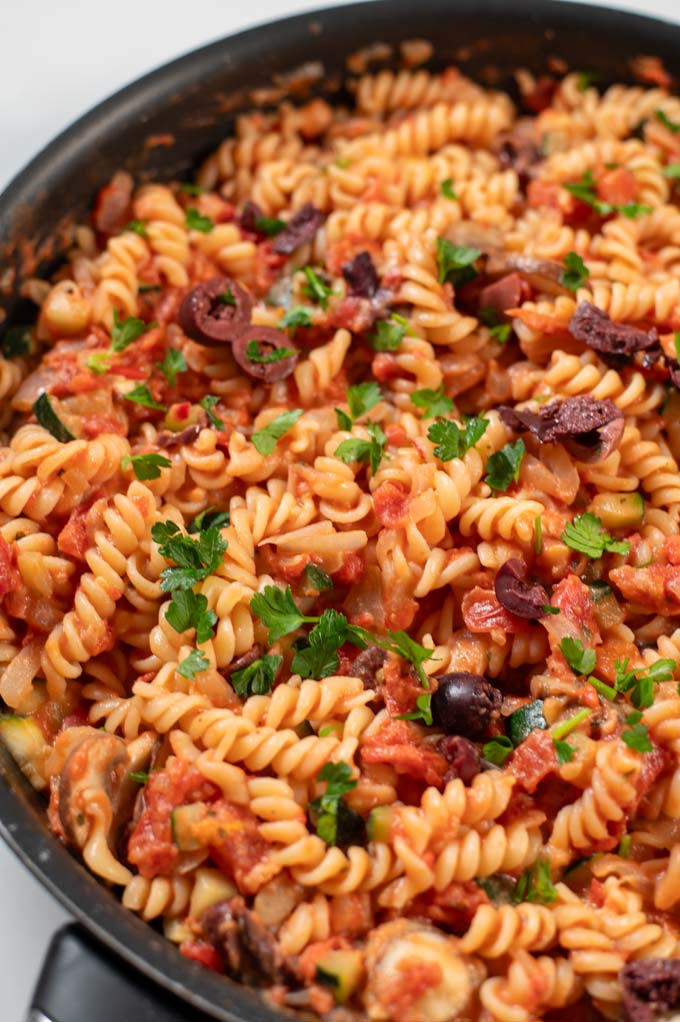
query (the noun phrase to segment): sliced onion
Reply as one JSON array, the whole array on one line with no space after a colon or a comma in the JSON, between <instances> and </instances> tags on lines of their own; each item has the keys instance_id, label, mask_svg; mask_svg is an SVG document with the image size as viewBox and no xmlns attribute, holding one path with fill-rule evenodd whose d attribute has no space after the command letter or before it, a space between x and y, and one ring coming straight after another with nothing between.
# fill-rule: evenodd
<instances>
[{"instance_id":1,"label":"sliced onion","mask_svg":"<svg viewBox=\"0 0 680 1022\"><path fill-rule=\"evenodd\" d=\"M31 691L33 681L38 671L45 640L39 639L33 639L23 647L8 665L0 681L0 695L6 704L13 709L18 709Z\"/></svg>"}]
</instances>

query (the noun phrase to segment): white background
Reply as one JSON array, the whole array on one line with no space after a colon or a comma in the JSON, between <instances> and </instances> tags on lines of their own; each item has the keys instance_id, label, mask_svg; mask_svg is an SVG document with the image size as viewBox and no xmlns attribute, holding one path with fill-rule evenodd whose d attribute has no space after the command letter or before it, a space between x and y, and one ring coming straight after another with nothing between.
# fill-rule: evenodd
<instances>
[{"instance_id":1,"label":"white background","mask_svg":"<svg viewBox=\"0 0 680 1022\"><path fill-rule=\"evenodd\" d=\"M111 6L74 0L8 0L2 16L2 56L0 60L0 189L49 140L83 112L125 84L161 63L207 42L257 23L314 7L333 5L333 0L183 0L116 0ZM43 954L50 937L67 916L4 848L0 846L0 989L2 1022L22 1022ZM675 0L610 0L610 5L680 21Z\"/></svg>"}]
</instances>

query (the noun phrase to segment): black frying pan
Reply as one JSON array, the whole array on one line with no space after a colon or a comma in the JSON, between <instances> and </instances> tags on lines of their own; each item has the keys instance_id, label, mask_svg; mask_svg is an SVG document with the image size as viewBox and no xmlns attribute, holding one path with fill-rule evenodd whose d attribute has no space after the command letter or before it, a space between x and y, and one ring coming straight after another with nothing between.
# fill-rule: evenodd
<instances>
[{"instance_id":1,"label":"black frying pan","mask_svg":"<svg viewBox=\"0 0 680 1022\"><path fill-rule=\"evenodd\" d=\"M378 40L393 44L415 36L435 43L434 67L457 62L475 76L494 64L501 71L501 84L510 84L509 72L519 65L543 72L550 57L562 57L572 68L598 71L599 81L630 80L629 59L642 53L658 55L673 72L680 54L680 26L581 4L522 0L379 0L293 17L222 40L163 67L108 99L55 140L14 180L0 200L0 281L9 279L2 271L13 267L7 294L0 294L0 301L14 322L21 322L27 311L11 291L12 279L36 270L22 263L20 242L28 240L39 253L41 243L56 236L69 217L82 218L90 208L95 193L121 165L139 177L186 177L194 165L227 135L236 109L225 115L225 97L271 83L272 77L309 61L322 61L327 75L343 80L345 55ZM56 937L34 999L34 1022L207 1022L208 1017L233 1022L271 1022L288 1016L269 1008L258 994L185 960L160 934L128 912L47 832L43 805L4 750L0 749L0 833L26 865L80 922ZM173 134L173 146L145 147L148 136ZM59 244L44 250L46 260L56 260Z\"/></svg>"}]
</instances>

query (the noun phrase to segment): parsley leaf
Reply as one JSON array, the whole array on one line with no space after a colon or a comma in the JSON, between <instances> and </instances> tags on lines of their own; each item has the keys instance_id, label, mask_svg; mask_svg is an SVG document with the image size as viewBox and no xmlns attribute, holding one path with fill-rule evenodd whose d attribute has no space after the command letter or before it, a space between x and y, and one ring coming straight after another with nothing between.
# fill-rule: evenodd
<instances>
[{"instance_id":1,"label":"parsley leaf","mask_svg":"<svg viewBox=\"0 0 680 1022\"><path fill-rule=\"evenodd\" d=\"M428 428L428 438L435 444L434 455L442 461L449 461L455 458L462 458L465 453L479 441L484 434L488 425L488 421L483 415L476 417L464 419L464 428L459 427L453 420L441 420L434 423Z\"/></svg>"},{"instance_id":2,"label":"parsley leaf","mask_svg":"<svg viewBox=\"0 0 680 1022\"><path fill-rule=\"evenodd\" d=\"M553 747L554 747L558 764L562 765L571 761L574 754L574 749L568 742L557 739L553 739Z\"/></svg>"},{"instance_id":3,"label":"parsley leaf","mask_svg":"<svg viewBox=\"0 0 680 1022\"><path fill-rule=\"evenodd\" d=\"M370 338L371 343L375 351L382 352L398 350L402 342L406 332L406 328L401 324L392 320L378 320L376 324L376 331Z\"/></svg>"},{"instance_id":4,"label":"parsley leaf","mask_svg":"<svg viewBox=\"0 0 680 1022\"><path fill-rule=\"evenodd\" d=\"M200 406L206 413L211 424L218 430L222 430L225 428L222 420L214 413L213 408L219 403L220 397L213 395L205 395L200 402Z\"/></svg>"},{"instance_id":5,"label":"parsley leaf","mask_svg":"<svg viewBox=\"0 0 680 1022\"><path fill-rule=\"evenodd\" d=\"M302 291L305 296L318 303L324 311L328 308L328 298L335 293L332 290L315 271L310 265L303 268L303 272L306 278L306 283L302 286Z\"/></svg>"},{"instance_id":6,"label":"parsley leaf","mask_svg":"<svg viewBox=\"0 0 680 1022\"><path fill-rule=\"evenodd\" d=\"M501 766L504 764L514 750L514 747L511 739L505 736L499 736L488 741L483 745L482 752L482 758L496 765Z\"/></svg>"},{"instance_id":7,"label":"parsley leaf","mask_svg":"<svg viewBox=\"0 0 680 1022\"><path fill-rule=\"evenodd\" d=\"M189 207L186 211L186 217L185 222L187 228L196 230L202 233L207 233L213 230L214 224L211 218L200 214L198 210L194 207Z\"/></svg>"},{"instance_id":8,"label":"parsley leaf","mask_svg":"<svg viewBox=\"0 0 680 1022\"><path fill-rule=\"evenodd\" d=\"M663 174L666 178L674 180L676 179L680 179L680 163L674 163L666 166L663 170Z\"/></svg>"},{"instance_id":9,"label":"parsley leaf","mask_svg":"<svg viewBox=\"0 0 680 1022\"><path fill-rule=\"evenodd\" d=\"M147 324L142 320L135 317L129 317L122 322L119 318L117 310L114 310L113 318L114 320L111 332L111 350L117 353L124 351L127 347L145 333L157 326L156 322Z\"/></svg>"},{"instance_id":10,"label":"parsley leaf","mask_svg":"<svg viewBox=\"0 0 680 1022\"><path fill-rule=\"evenodd\" d=\"M141 384L124 394L125 399L152 409L163 411L167 410L165 406L155 401L152 396L147 386Z\"/></svg>"},{"instance_id":11,"label":"parsley leaf","mask_svg":"<svg viewBox=\"0 0 680 1022\"><path fill-rule=\"evenodd\" d=\"M368 422L367 427L370 439L366 440L358 438L352 438L341 442L334 452L334 456L339 458L344 464L351 465L355 462L368 463L374 476L377 471L383 456L388 438L378 423Z\"/></svg>"},{"instance_id":12,"label":"parsley leaf","mask_svg":"<svg viewBox=\"0 0 680 1022\"><path fill-rule=\"evenodd\" d=\"M291 664L291 671L305 678L321 679L337 673L338 667L337 651L346 640L348 623L347 618L342 614L332 609L324 611L317 623L307 637L308 645L296 651Z\"/></svg>"},{"instance_id":13,"label":"parsley leaf","mask_svg":"<svg viewBox=\"0 0 680 1022\"><path fill-rule=\"evenodd\" d=\"M234 295L230 286L227 286L226 290L222 294L218 295L218 299L221 304L231 306L236 306L236 299Z\"/></svg>"},{"instance_id":14,"label":"parsley leaf","mask_svg":"<svg viewBox=\"0 0 680 1022\"><path fill-rule=\"evenodd\" d=\"M128 777L135 782L142 785L146 784L149 780L150 776L151 775L147 772L138 771L140 772L132 772L128 773Z\"/></svg>"},{"instance_id":15,"label":"parsley leaf","mask_svg":"<svg viewBox=\"0 0 680 1022\"><path fill-rule=\"evenodd\" d=\"M187 371L187 364L183 353L171 347L167 352L163 361L158 364L161 371L163 373L171 387L175 385L177 374Z\"/></svg>"},{"instance_id":16,"label":"parsley leaf","mask_svg":"<svg viewBox=\"0 0 680 1022\"><path fill-rule=\"evenodd\" d=\"M147 237L147 230L146 232L147 221L142 219L133 219L125 226L124 230L132 232L142 237Z\"/></svg>"},{"instance_id":17,"label":"parsley leaf","mask_svg":"<svg viewBox=\"0 0 680 1022\"><path fill-rule=\"evenodd\" d=\"M424 413L423 418L434 418L450 414L454 408L454 404L452 400L445 395L443 385L441 385L436 391L429 388L425 388L412 392L410 396L410 400L415 407L423 409Z\"/></svg>"},{"instance_id":18,"label":"parsley leaf","mask_svg":"<svg viewBox=\"0 0 680 1022\"><path fill-rule=\"evenodd\" d=\"M429 680L423 668L423 663L432 656L432 650L422 646L414 640L404 631L388 631L390 642L379 640L378 644L390 651L396 653L404 659L412 663L424 688L429 689Z\"/></svg>"},{"instance_id":19,"label":"parsley leaf","mask_svg":"<svg viewBox=\"0 0 680 1022\"><path fill-rule=\"evenodd\" d=\"M582 93L586 91L591 85L596 76L596 73L591 71L581 71L577 73L577 85L578 91Z\"/></svg>"},{"instance_id":20,"label":"parsley leaf","mask_svg":"<svg viewBox=\"0 0 680 1022\"><path fill-rule=\"evenodd\" d=\"M307 328L312 326L312 318L309 310L302 306L294 306L288 310L278 324L278 328L288 328L290 331L290 336L293 337L298 326Z\"/></svg>"},{"instance_id":21,"label":"parsley leaf","mask_svg":"<svg viewBox=\"0 0 680 1022\"><path fill-rule=\"evenodd\" d=\"M480 250L475 248L456 245L446 239L437 237L437 254L438 278L440 285L447 281L457 288L474 279L479 275L472 264L482 255Z\"/></svg>"},{"instance_id":22,"label":"parsley leaf","mask_svg":"<svg viewBox=\"0 0 680 1022\"><path fill-rule=\"evenodd\" d=\"M208 601L204 595L195 593L191 590L180 590L175 593L166 613L166 619L174 630L181 633L192 627L196 629L196 640L200 643L206 642L213 637L213 629L218 619L214 611L208 610Z\"/></svg>"},{"instance_id":23,"label":"parsley leaf","mask_svg":"<svg viewBox=\"0 0 680 1022\"><path fill-rule=\"evenodd\" d=\"M297 351L287 348L272 349L264 354L260 354L260 343L256 340L251 340L248 344L246 350L246 356L252 363L269 364L273 364L277 363L283 359L291 356L297 354Z\"/></svg>"},{"instance_id":24,"label":"parsley leaf","mask_svg":"<svg viewBox=\"0 0 680 1022\"><path fill-rule=\"evenodd\" d=\"M440 188L440 192L443 197L453 200L457 200L459 198L453 186L453 182L451 178L447 178L441 182Z\"/></svg>"},{"instance_id":25,"label":"parsley leaf","mask_svg":"<svg viewBox=\"0 0 680 1022\"><path fill-rule=\"evenodd\" d=\"M521 464L526 450L523 440L519 439L514 443L508 443L499 451L490 456L487 463L487 474L484 480L493 490L506 491L511 482L518 482Z\"/></svg>"},{"instance_id":26,"label":"parsley leaf","mask_svg":"<svg viewBox=\"0 0 680 1022\"><path fill-rule=\"evenodd\" d=\"M559 280L560 284L572 292L576 292L578 288L582 287L589 276L590 272L586 266L581 256L571 250L565 257L564 261L565 269L561 274Z\"/></svg>"},{"instance_id":27,"label":"parsley leaf","mask_svg":"<svg viewBox=\"0 0 680 1022\"><path fill-rule=\"evenodd\" d=\"M209 190L197 184L186 182L181 182L179 185L179 191L184 194L195 197L205 193Z\"/></svg>"},{"instance_id":28,"label":"parsley leaf","mask_svg":"<svg viewBox=\"0 0 680 1022\"><path fill-rule=\"evenodd\" d=\"M194 534L199 533L210 527L216 528L220 529L230 524L230 516L228 511L220 511L216 507L211 505L194 518L188 526L187 533Z\"/></svg>"},{"instance_id":29,"label":"parsley leaf","mask_svg":"<svg viewBox=\"0 0 680 1022\"><path fill-rule=\"evenodd\" d=\"M354 386L350 386L347 390L347 400L352 418L355 419L366 413L382 400L382 395L378 383L374 382L366 382Z\"/></svg>"},{"instance_id":30,"label":"parsley leaf","mask_svg":"<svg viewBox=\"0 0 680 1022\"><path fill-rule=\"evenodd\" d=\"M262 216L256 216L255 223L256 230L260 233L270 237L281 233L287 226L284 220L276 218L269 218Z\"/></svg>"},{"instance_id":31,"label":"parsley leaf","mask_svg":"<svg viewBox=\"0 0 680 1022\"><path fill-rule=\"evenodd\" d=\"M338 826L343 807L348 814L349 812L343 800L342 796L355 788L357 784L356 780L351 779L351 767L342 761L337 763L326 763L317 776L317 781L326 781L326 789L324 794L310 803L310 810L315 818L315 822L317 834L330 846L336 845L338 837Z\"/></svg>"},{"instance_id":32,"label":"parsley leaf","mask_svg":"<svg viewBox=\"0 0 680 1022\"><path fill-rule=\"evenodd\" d=\"M594 650L584 647L581 640L573 638L567 636L562 639L560 645L560 649L569 667L578 675L586 675L592 672L596 663L596 654Z\"/></svg>"},{"instance_id":33,"label":"parsley leaf","mask_svg":"<svg viewBox=\"0 0 680 1022\"><path fill-rule=\"evenodd\" d=\"M193 679L195 675L207 669L210 665L210 661L202 650L195 649L177 665L177 673L188 679Z\"/></svg>"},{"instance_id":34,"label":"parsley leaf","mask_svg":"<svg viewBox=\"0 0 680 1022\"><path fill-rule=\"evenodd\" d=\"M652 211L651 207L633 202L622 205L618 205L600 200L597 196L597 185L592 171L589 167L584 173L580 181L564 183L563 187L575 197L595 210L601 216L607 216L616 211L629 218L633 218Z\"/></svg>"},{"instance_id":35,"label":"parsley leaf","mask_svg":"<svg viewBox=\"0 0 680 1022\"><path fill-rule=\"evenodd\" d=\"M97 351L87 358L86 366L96 375L104 375L111 367L111 354L107 351Z\"/></svg>"},{"instance_id":36,"label":"parsley leaf","mask_svg":"<svg viewBox=\"0 0 680 1022\"><path fill-rule=\"evenodd\" d=\"M267 585L262 593L256 593L252 598L250 606L253 613L259 617L265 627L269 629L268 641L270 645L282 637L295 631L308 621L314 621L318 619L307 617L300 612L296 605L289 586L284 591L273 585Z\"/></svg>"},{"instance_id":37,"label":"parsley leaf","mask_svg":"<svg viewBox=\"0 0 680 1022\"><path fill-rule=\"evenodd\" d=\"M342 410L335 407L337 425L338 429L350 431L352 427L352 420L349 415Z\"/></svg>"},{"instance_id":38,"label":"parsley leaf","mask_svg":"<svg viewBox=\"0 0 680 1022\"><path fill-rule=\"evenodd\" d=\"M9 358L20 357L29 354L31 345L32 333L32 328L29 326L13 326L5 330L0 341L0 348L4 357Z\"/></svg>"},{"instance_id":39,"label":"parsley leaf","mask_svg":"<svg viewBox=\"0 0 680 1022\"><path fill-rule=\"evenodd\" d=\"M659 109L655 111L655 118L668 129L671 133L676 134L680 133L680 124L674 122L667 116L663 110Z\"/></svg>"},{"instance_id":40,"label":"parsley leaf","mask_svg":"<svg viewBox=\"0 0 680 1022\"><path fill-rule=\"evenodd\" d=\"M506 344L510 337L512 326L510 323L501 321L498 310L493 306L484 306L478 312L478 317L489 329L490 337L500 345Z\"/></svg>"},{"instance_id":41,"label":"parsley leaf","mask_svg":"<svg viewBox=\"0 0 680 1022\"><path fill-rule=\"evenodd\" d=\"M150 453L142 455L124 456L121 460L121 468L125 469L132 467L136 478L141 481L146 481L159 478L161 474L160 468L171 467L171 463L169 459L157 453Z\"/></svg>"},{"instance_id":42,"label":"parsley leaf","mask_svg":"<svg viewBox=\"0 0 680 1022\"><path fill-rule=\"evenodd\" d=\"M333 589L334 585L330 575L313 563L309 563L305 569L305 574L311 587L320 592Z\"/></svg>"},{"instance_id":43,"label":"parsley leaf","mask_svg":"<svg viewBox=\"0 0 680 1022\"><path fill-rule=\"evenodd\" d=\"M159 552L167 559L175 562L177 567L165 569L161 572L161 592L171 592L178 589L189 589L212 573L221 563L228 544L221 536L218 529L213 526L202 531L197 540L189 536L184 536L173 521L155 523L151 530L152 537L159 546Z\"/></svg>"},{"instance_id":44,"label":"parsley leaf","mask_svg":"<svg viewBox=\"0 0 680 1022\"><path fill-rule=\"evenodd\" d=\"M617 541L602 528L600 519L589 511L583 514L576 516L572 523L568 523L561 535L561 539L572 549L582 553L592 559L602 558L604 551L624 555L630 552L630 544L625 541Z\"/></svg>"},{"instance_id":45,"label":"parsley leaf","mask_svg":"<svg viewBox=\"0 0 680 1022\"><path fill-rule=\"evenodd\" d=\"M273 656L268 654L243 668L232 673L229 679L236 693L240 698L245 699L251 695L265 695L271 690L278 670L282 662L283 658L279 656Z\"/></svg>"},{"instance_id":46,"label":"parsley leaf","mask_svg":"<svg viewBox=\"0 0 680 1022\"><path fill-rule=\"evenodd\" d=\"M431 693L427 692L418 696L416 700L417 709L413 711L396 716L394 719L405 720L422 720L426 726L432 726L433 720L431 705Z\"/></svg>"},{"instance_id":47,"label":"parsley leaf","mask_svg":"<svg viewBox=\"0 0 680 1022\"><path fill-rule=\"evenodd\" d=\"M558 893L556 888L552 882L550 872L550 865L548 861L539 859L533 866L523 872L518 881L514 897L515 903L525 902L531 902L543 904L548 904L553 902L557 899Z\"/></svg>"},{"instance_id":48,"label":"parsley leaf","mask_svg":"<svg viewBox=\"0 0 680 1022\"><path fill-rule=\"evenodd\" d=\"M46 392L43 392L33 404L33 411L39 424L44 428L58 441L62 443L75 440L75 436L59 418L53 408L50 398Z\"/></svg>"},{"instance_id":49,"label":"parsley leaf","mask_svg":"<svg viewBox=\"0 0 680 1022\"><path fill-rule=\"evenodd\" d=\"M633 750L644 753L653 751L653 746L649 736L649 730L647 725L641 723L642 714L638 711L627 715L626 720L629 730L622 731L621 737L627 746Z\"/></svg>"},{"instance_id":50,"label":"parsley leaf","mask_svg":"<svg viewBox=\"0 0 680 1022\"><path fill-rule=\"evenodd\" d=\"M253 434L251 440L257 451L263 456L270 456L274 451L278 440L294 426L303 413L302 409L293 409L283 413L275 418L267 425Z\"/></svg>"},{"instance_id":51,"label":"parsley leaf","mask_svg":"<svg viewBox=\"0 0 680 1022\"><path fill-rule=\"evenodd\" d=\"M639 710L651 706L654 698L654 685L671 679L677 667L676 661L669 658L662 658L652 664L649 668L629 669L629 658L622 661L615 660L615 688L617 692L630 693L630 702Z\"/></svg>"}]
</instances>

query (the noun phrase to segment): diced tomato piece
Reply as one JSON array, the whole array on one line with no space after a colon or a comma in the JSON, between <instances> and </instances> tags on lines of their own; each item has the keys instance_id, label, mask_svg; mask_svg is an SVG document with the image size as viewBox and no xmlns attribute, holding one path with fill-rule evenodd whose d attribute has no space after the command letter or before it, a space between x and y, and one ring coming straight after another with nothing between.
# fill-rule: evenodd
<instances>
[{"instance_id":1,"label":"diced tomato piece","mask_svg":"<svg viewBox=\"0 0 680 1022\"><path fill-rule=\"evenodd\" d=\"M557 770L558 764L552 738L549 732L537 730L532 732L518 747L509 759L508 770L516 777L523 788L530 793L534 792L539 783L552 772Z\"/></svg>"},{"instance_id":2,"label":"diced tomato piece","mask_svg":"<svg viewBox=\"0 0 680 1022\"><path fill-rule=\"evenodd\" d=\"M373 376L380 382L385 382L399 377L403 374L394 355L389 352L379 352L373 357L371 368Z\"/></svg>"},{"instance_id":3,"label":"diced tomato piece","mask_svg":"<svg viewBox=\"0 0 680 1022\"><path fill-rule=\"evenodd\" d=\"M72 511L66 524L58 535L57 544L59 551L80 560L84 560L85 553L91 544L91 540L87 524L87 516L90 509L89 504L84 504L77 507Z\"/></svg>"},{"instance_id":4,"label":"diced tomato piece","mask_svg":"<svg viewBox=\"0 0 680 1022\"><path fill-rule=\"evenodd\" d=\"M561 188L557 182L551 182L538 179L533 179L528 183L527 192L527 203L530 208L540 209L549 208L560 210L561 206L560 202Z\"/></svg>"},{"instance_id":5,"label":"diced tomato piece","mask_svg":"<svg viewBox=\"0 0 680 1022\"><path fill-rule=\"evenodd\" d=\"M650 612L671 616L680 614L680 566L652 564L642 568L625 565L610 571L609 577L627 601L642 605Z\"/></svg>"},{"instance_id":6,"label":"diced tomato piece","mask_svg":"<svg viewBox=\"0 0 680 1022\"><path fill-rule=\"evenodd\" d=\"M583 640L589 644L602 641L594 613L590 590L575 574L571 574L557 584L553 590L551 604L560 608L561 614L581 632Z\"/></svg>"},{"instance_id":7,"label":"diced tomato piece","mask_svg":"<svg viewBox=\"0 0 680 1022\"><path fill-rule=\"evenodd\" d=\"M530 628L527 620L517 617L503 608L492 590L476 587L466 593L462 601L461 607L465 624L469 631L476 633L486 633L498 628L509 634L516 634L525 632Z\"/></svg>"},{"instance_id":8,"label":"diced tomato piece","mask_svg":"<svg viewBox=\"0 0 680 1022\"><path fill-rule=\"evenodd\" d=\"M179 947L180 953L188 959L195 962L212 971L219 973L224 973L224 963L220 955L213 946L204 940L194 939L190 939L182 942Z\"/></svg>"},{"instance_id":9,"label":"diced tomato piece","mask_svg":"<svg viewBox=\"0 0 680 1022\"><path fill-rule=\"evenodd\" d=\"M170 873L178 858L179 852L172 840L171 823L171 813L176 807L195 801L214 801L219 794L219 789L204 778L193 764L181 759L171 759L166 768L151 775L145 789L145 808L133 831L128 844L128 860L137 867L142 876L149 878Z\"/></svg>"},{"instance_id":10,"label":"diced tomato piece","mask_svg":"<svg viewBox=\"0 0 680 1022\"><path fill-rule=\"evenodd\" d=\"M351 585L357 583L363 577L365 566L363 557L359 553L351 552L344 555L342 564L339 570L333 573L332 577L335 582L344 585Z\"/></svg>"},{"instance_id":11,"label":"diced tomato piece","mask_svg":"<svg viewBox=\"0 0 680 1022\"><path fill-rule=\"evenodd\" d=\"M680 536L668 536L664 542L663 547L663 557L669 564L676 565L680 565Z\"/></svg>"},{"instance_id":12,"label":"diced tomato piece","mask_svg":"<svg viewBox=\"0 0 680 1022\"><path fill-rule=\"evenodd\" d=\"M444 777L448 770L448 764L443 756L431 749L423 746L420 734L414 725L406 721L388 720L378 730L364 739L361 748L363 760L368 763L390 763L398 773L424 780L427 784L442 787Z\"/></svg>"},{"instance_id":13,"label":"diced tomato piece","mask_svg":"<svg viewBox=\"0 0 680 1022\"><path fill-rule=\"evenodd\" d=\"M489 898L482 888L473 881L464 882L454 881L441 891L430 890L418 896L408 904L405 910L406 915L430 919L437 925L459 936L467 931L478 908L483 904L489 904Z\"/></svg>"},{"instance_id":14,"label":"diced tomato piece","mask_svg":"<svg viewBox=\"0 0 680 1022\"><path fill-rule=\"evenodd\" d=\"M259 821L249 808L220 798L211 805L209 814L193 828L195 839L210 848L211 859L233 880L242 894L253 894L269 879L281 870L270 858L271 847L259 833Z\"/></svg>"},{"instance_id":15,"label":"diced tomato piece","mask_svg":"<svg viewBox=\"0 0 680 1022\"><path fill-rule=\"evenodd\" d=\"M637 182L633 173L625 167L620 167L603 172L597 179L597 195L602 201L616 205L625 205L635 200L637 193Z\"/></svg>"},{"instance_id":16,"label":"diced tomato piece","mask_svg":"<svg viewBox=\"0 0 680 1022\"><path fill-rule=\"evenodd\" d=\"M108 234L114 234L121 230L132 218L131 196L133 183L130 175L124 172L120 172L115 174L109 184L100 189L96 198L92 219L95 229L100 232Z\"/></svg>"},{"instance_id":17,"label":"diced tomato piece","mask_svg":"<svg viewBox=\"0 0 680 1022\"><path fill-rule=\"evenodd\" d=\"M413 677L405 662L400 658L390 655L384 664L385 702L386 707L391 716L395 716L415 710L417 697L423 694L423 689L419 680Z\"/></svg>"},{"instance_id":18,"label":"diced tomato piece","mask_svg":"<svg viewBox=\"0 0 680 1022\"><path fill-rule=\"evenodd\" d=\"M0 601L9 593L17 590L21 580L20 574L16 565L17 561L17 554L14 545L10 546L4 538L0 537Z\"/></svg>"},{"instance_id":19,"label":"diced tomato piece","mask_svg":"<svg viewBox=\"0 0 680 1022\"><path fill-rule=\"evenodd\" d=\"M373 494L374 509L376 515L383 525L388 528L397 528L407 516L409 507L409 495L405 488L399 484L388 480L380 485Z\"/></svg>"},{"instance_id":20,"label":"diced tomato piece","mask_svg":"<svg viewBox=\"0 0 680 1022\"><path fill-rule=\"evenodd\" d=\"M522 94L522 101L525 108L534 113L539 113L550 107L558 83L555 77L548 75L540 75L535 81L531 91Z\"/></svg>"},{"instance_id":21,"label":"diced tomato piece","mask_svg":"<svg viewBox=\"0 0 680 1022\"><path fill-rule=\"evenodd\" d=\"M540 332L547 335L555 335L567 331L567 324L557 316L539 312L532 309L516 308L506 310L506 314L511 317L517 318L529 328Z\"/></svg>"}]
</instances>

